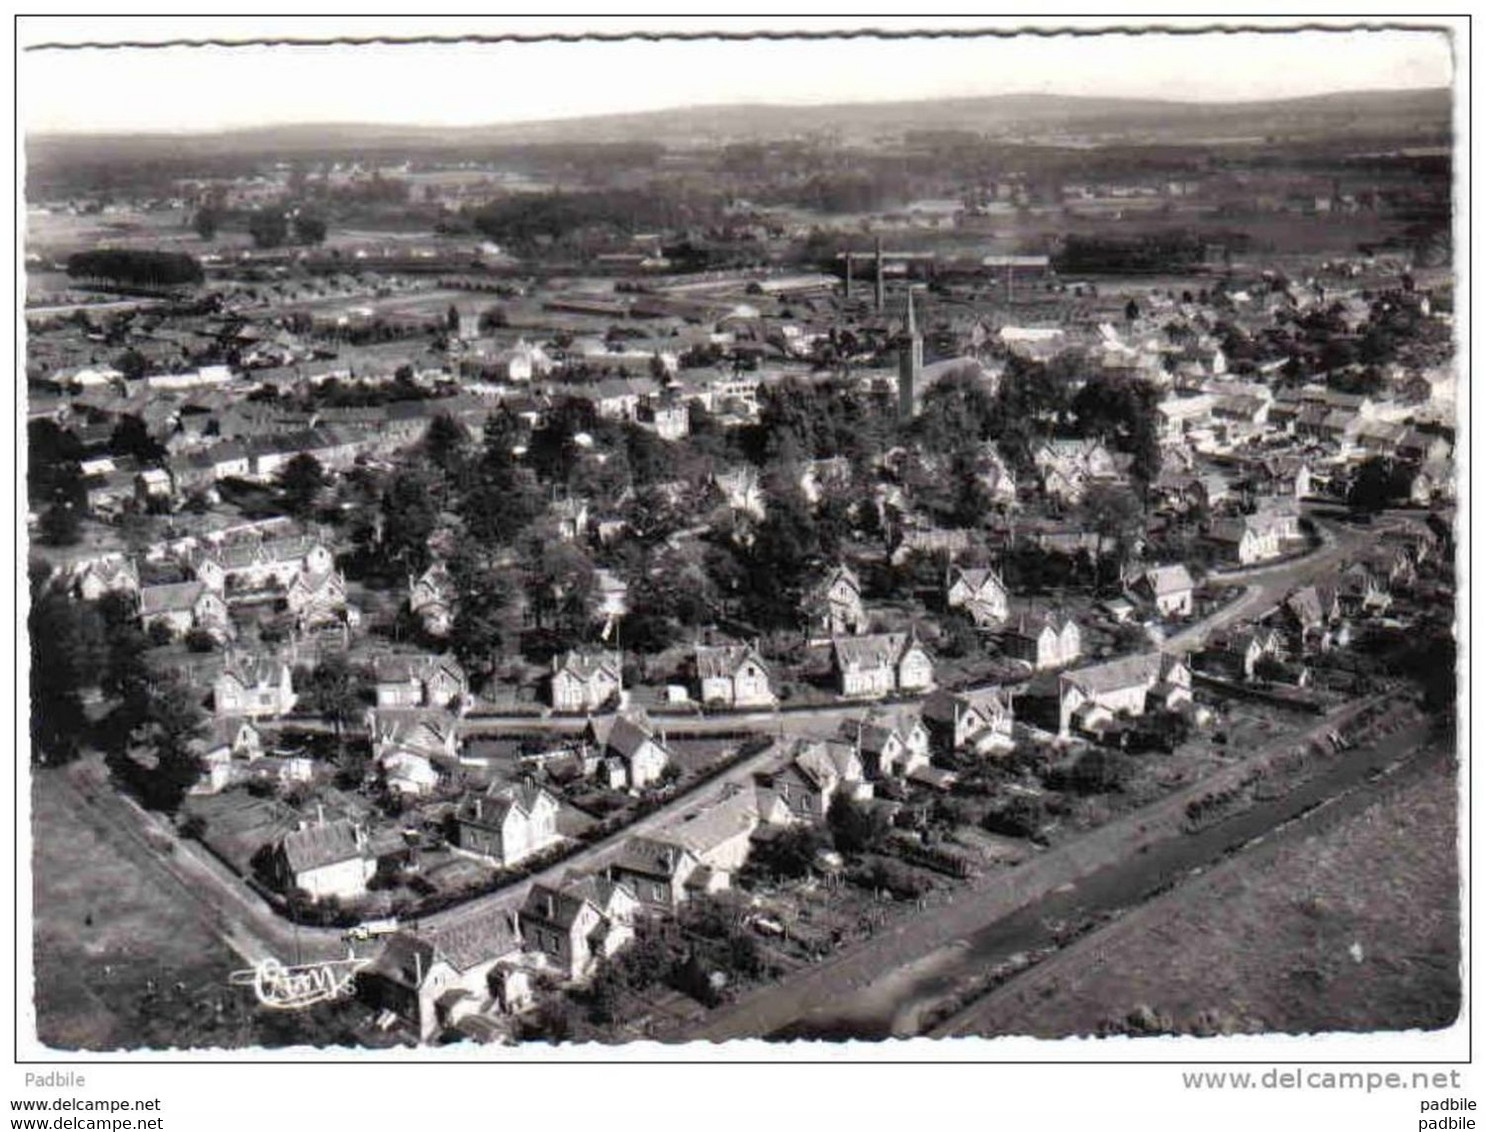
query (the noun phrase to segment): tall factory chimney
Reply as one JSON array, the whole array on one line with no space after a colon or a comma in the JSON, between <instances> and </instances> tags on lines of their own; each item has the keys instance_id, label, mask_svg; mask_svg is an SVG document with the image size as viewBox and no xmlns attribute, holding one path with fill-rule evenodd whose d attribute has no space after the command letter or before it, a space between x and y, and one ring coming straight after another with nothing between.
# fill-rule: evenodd
<instances>
[{"instance_id":1,"label":"tall factory chimney","mask_svg":"<svg viewBox=\"0 0 1486 1132\"><path fill-rule=\"evenodd\" d=\"M884 308L884 267L882 241L880 237L875 242L875 299L876 311L881 312Z\"/></svg>"}]
</instances>

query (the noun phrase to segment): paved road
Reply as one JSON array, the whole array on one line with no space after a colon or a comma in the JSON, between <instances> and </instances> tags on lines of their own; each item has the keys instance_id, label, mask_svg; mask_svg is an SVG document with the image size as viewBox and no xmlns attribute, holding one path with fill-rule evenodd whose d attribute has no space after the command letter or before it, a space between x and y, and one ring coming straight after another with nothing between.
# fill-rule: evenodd
<instances>
[{"instance_id":1,"label":"paved road","mask_svg":"<svg viewBox=\"0 0 1486 1132\"><path fill-rule=\"evenodd\" d=\"M419 920L420 930L432 934L475 918L498 912L513 912L521 906L533 883L556 883L571 871L593 872L610 863L630 837L656 834L679 823L690 813L706 806L731 786L750 787L756 774L778 767L788 756L787 744L776 744L735 764L718 777L686 793L662 807L574 855L524 880Z\"/></svg>"},{"instance_id":2,"label":"paved road","mask_svg":"<svg viewBox=\"0 0 1486 1132\"><path fill-rule=\"evenodd\" d=\"M1198 649L1214 633L1235 623L1260 617L1274 608L1295 588L1334 580L1341 566L1362 548L1376 542L1383 530L1409 523L1380 522L1371 527L1361 528L1316 515L1306 508L1323 545L1292 561L1223 574L1217 580L1230 585L1244 585L1244 594L1206 619L1175 634L1162 644L1163 651L1186 652Z\"/></svg>"}]
</instances>

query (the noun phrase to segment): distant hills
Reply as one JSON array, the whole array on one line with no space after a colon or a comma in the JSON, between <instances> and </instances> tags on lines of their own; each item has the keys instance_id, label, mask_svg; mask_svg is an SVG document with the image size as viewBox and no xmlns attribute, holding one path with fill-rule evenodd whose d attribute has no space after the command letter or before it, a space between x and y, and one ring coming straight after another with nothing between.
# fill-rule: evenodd
<instances>
[{"instance_id":1,"label":"distant hills","mask_svg":"<svg viewBox=\"0 0 1486 1132\"><path fill-rule=\"evenodd\" d=\"M260 154L285 156L399 150L415 154L452 148L601 143L660 144L676 148L749 141L766 142L805 137L831 138L845 144L890 143L913 131L963 131L1014 142L1075 143L1214 144L1270 138L1293 140L1396 136L1422 145L1447 139L1451 130L1452 93L1446 88L1404 91L1356 91L1281 100L1215 103L1097 98L1034 93L968 98L819 105L743 104L685 107L647 112L464 127L357 124L293 124L208 133L57 134L28 137L28 154L32 161L131 154L139 158Z\"/></svg>"}]
</instances>

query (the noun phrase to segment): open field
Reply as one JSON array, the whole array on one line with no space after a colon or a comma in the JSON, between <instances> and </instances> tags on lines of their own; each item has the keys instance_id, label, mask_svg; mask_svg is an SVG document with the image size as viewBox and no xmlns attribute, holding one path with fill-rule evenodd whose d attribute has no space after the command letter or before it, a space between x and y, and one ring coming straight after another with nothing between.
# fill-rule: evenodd
<instances>
[{"instance_id":1,"label":"open field","mask_svg":"<svg viewBox=\"0 0 1486 1132\"><path fill-rule=\"evenodd\" d=\"M1159 913L1137 914L991 996L954 1028L958 1034L1024 1034L1047 1038L1144 1028L1180 1033L1361 1031L1443 1027L1452 1023L1460 1006L1457 788L1454 761L1442 758L1356 814L1269 852L1248 852L1185 887Z\"/></svg>"},{"instance_id":2,"label":"open field","mask_svg":"<svg viewBox=\"0 0 1486 1132\"><path fill-rule=\"evenodd\" d=\"M35 770L32 781L33 826L35 998L39 1039L51 1048L110 1050L125 1045L172 1045L187 1040L172 1021L155 1034L151 1019L165 1020L174 1010L200 1008L215 1018L238 992L226 984L227 972L240 964L197 913L199 905L172 888L175 882L149 863L147 848L122 842L67 782L65 770ZM202 1044L235 1044L225 1032Z\"/></svg>"}]
</instances>

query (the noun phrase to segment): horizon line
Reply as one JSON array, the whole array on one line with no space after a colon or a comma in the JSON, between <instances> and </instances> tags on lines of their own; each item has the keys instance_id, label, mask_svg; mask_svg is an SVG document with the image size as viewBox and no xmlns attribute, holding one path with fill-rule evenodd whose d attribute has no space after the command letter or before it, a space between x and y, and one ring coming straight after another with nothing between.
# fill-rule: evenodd
<instances>
[{"instance_id":1,"label":"horizon line","mask_svg":"<svg viewBox=\"0 0 1486 1132\"><path fill-rule=\"evenodd\" d=\"M904 105L921 105L1023 98L1042 98L1084 102L1141 103L1186 107L1253 106L1311 101L1347 96L1454 92L1454 84L1392 87L1347 87L1307 94L1214 99L1129 95L1104 95L1043 90L1023 90L984 94L947 95L916 98L880 98L814 101L742 101L679 103L649 109L591 113L467 123L349 119L290 119L248 124L196 127L142 126L108 130L55 128L23 134L28 138L121 138L154 136L203 137L276 129L355 128L473 131L612 120L691 111L724 110L818 109Z\"/></svg>"}]
</instances>

